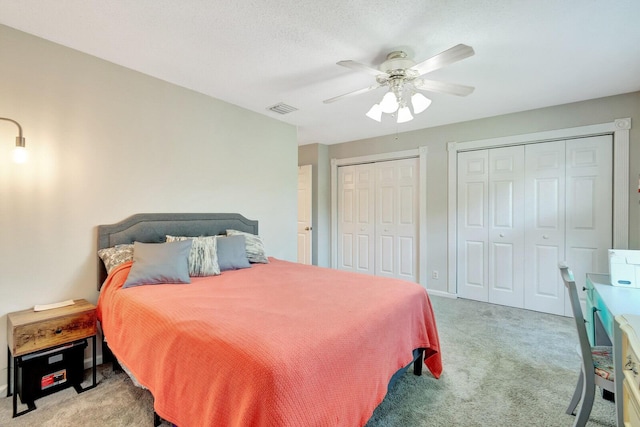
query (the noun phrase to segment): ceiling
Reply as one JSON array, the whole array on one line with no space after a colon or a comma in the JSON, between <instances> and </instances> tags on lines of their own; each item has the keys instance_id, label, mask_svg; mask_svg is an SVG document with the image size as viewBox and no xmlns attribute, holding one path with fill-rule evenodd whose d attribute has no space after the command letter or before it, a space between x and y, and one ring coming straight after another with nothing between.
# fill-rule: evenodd
<instances>
[{"instance_id":1,"label":"ceiling","mask_svg":"<svg viewBox=\"0 0 640 427\"><path fill-rule=\"evenodd\" d=\"M299 144L317 143L332 144L640 90L640 0L274 0L0 0L0 23L297 126ZM398 124L389 116L379 123L365 117L366 111L384 95L385 88L325 105L323 100L374 84L373 76L336 65L337 61L349 59L376 66L390 51L402 49L419 62L460 43L472 46L476 55L426 75L430 79L475 86L476 91L467 97L425 93L434 103L409 123ZM299 110L282 116L266 109L281 101Z\"/></svg>"}]
</instances>

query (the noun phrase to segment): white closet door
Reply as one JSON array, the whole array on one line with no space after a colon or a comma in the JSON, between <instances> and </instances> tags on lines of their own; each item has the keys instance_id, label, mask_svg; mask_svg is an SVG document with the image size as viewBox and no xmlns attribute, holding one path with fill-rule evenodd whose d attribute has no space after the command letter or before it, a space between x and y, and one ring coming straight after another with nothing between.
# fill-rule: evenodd
<instances>
[{"instance_id":1,"label":"white closet door","mask_svg":"<svg viewBox=\"0 0 640 427\"><path fill-rule=\"evenodd\" d=\"M489 302L521 308L524 306L524 157L524 146L489 149L488 240L488 266Z\"/></svg>"},{"instance_id":2,"label":"white closet door","mask_svg":"<svg viewBox=\"0 0 640 427\"><path fill-rule=\"evenodd\" d=\"M488 287L488 172L488 149L478 151L464 152L458 153L458 198L457 203L458 207L457 268L458 292L460 297L483 301L488 301L489 292Z\"/></svg>"},{"instance_id":3,"label":"white closet door","mask_svg":"<svg viewBox=\"0 0 640 427\"><path fill-rule=\"evenodd\" d=\"M608 273L608 249L612 247L612 140L611 136L597 136L566 141L566 207L566 261L573 271L578 289L584 299L582 288L585 284L585 274L589 272ZM565 315L571 315L570 301L565 301Z\"/></svg>"},{"instance_id":4,"label":"white closet door","mask_svg":"<svg viewBox=\"0 0 640 427\"><path fill-rule=\"evenodd\" d=\"M360 165L343 166L338 169L338 236L339 240L338 249L338 269L374 274L375 221L374 216L375 175L372 163Z\"/></svg>"},{"instance_id":5,"label":"white closet door","mask_svg":"<svg viewBox=\"0 0 640 427\"><path fill-rule=\"evenodd\" d=\"M417 198L419 163L417 158L376 163L376 222L375 275L398 278L418 282L418 207Z\"/></svg>"},{"instance_id":6,"label":"white closet door","mask_svg":"<svg viewBox=\"0 0 640 427\"><path fill-rule=\"evenodd\" d=\"M525 283L525 308L555 314L564 314L565 300L565 289L557 269L558 262L564 259L565 249L565 141L555 141L553 142L526 145L525 150Z\"/></svg>"}]
</instances>

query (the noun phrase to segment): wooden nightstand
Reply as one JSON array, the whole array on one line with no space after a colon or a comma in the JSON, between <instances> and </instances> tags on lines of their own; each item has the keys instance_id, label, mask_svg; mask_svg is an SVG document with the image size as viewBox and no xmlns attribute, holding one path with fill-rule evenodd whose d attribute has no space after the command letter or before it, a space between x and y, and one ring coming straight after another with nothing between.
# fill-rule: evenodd
<instances>
[{"instance_id":1,"label":"wooden nightstand","mask_svg":"<svg viewBox=\"0 0 640 427\"><path fill-rule=\"evenodd\" d=\"M96 387L96 307L84 299L75 300L73 305L38 312L30 309L7 314L7 336L8 346L7 397L12 395L11 370L11 360L13 360L13 418L36 409L34 401L35 399L73 385L78 393ZM29 370L38 371L33 366L40 367L45 359L53 367L62 366L58 372L50 372L38 379L40 387L37 392L30 391L25 379L33 375ZM80 386L84 370L83 361L87 338L92 338L92 384L84 388ZM69 378L64 359L73 358L82 363L79 381L77 369L75 369L74 378ZM19 393L22 400L29 408L17 414L17 397ZM34 374L39 375L41 371Z\"/></svg>"}]
</instances>

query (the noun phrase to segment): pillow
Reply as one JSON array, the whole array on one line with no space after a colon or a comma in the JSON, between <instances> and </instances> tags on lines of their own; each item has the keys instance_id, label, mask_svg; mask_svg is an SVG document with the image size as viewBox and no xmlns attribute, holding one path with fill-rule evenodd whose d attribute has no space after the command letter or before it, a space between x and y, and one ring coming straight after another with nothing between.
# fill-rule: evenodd
<instances>
[{"instance_id":1,"label":"pillow","mask_svg":"<svg viewBox=\"0 0 640 427\"><path fill-rule=\"evenodd\" d=\"M251 267L247 258L246 249L245 236L216 236L217 244L217 249L218 263L221 271L240 269Z\"/></svg>"},{"instance_id":2,"label":"pillow","mask_svg":"<svg viewBox=\"0 0 640 427\"><path fill-rule=\"evenodd\" d=\"M168 283L190 283L188 258L192 244L191 240L165 243L146 243L134 242L133 255L133 264L123 287L126 288L143 285L161 284Z\"/></svg>"},{"instance_id":3,"label":"pillow","mask_svg":"<svg viewBox=\"0 0 640 427\"><path fill-rule=\"evenodd\" d=\"M192 240L192 245L188 259L189 267L189 275L202 277L205 276L220 275L220 269L218 263L216 238L213 236L187 237L181 236L174 236L166 235L166 242Z\"/></svg>"},{"instance_id":4,"label":"pillow","mask_svg":"<svg viewBox=\"0 0 640 427\"><path fill-rule=\"evenodd\" d=\"M236 230L227 230L227 235L230 236L241 235L245 237L247 258L248 258L249 262L258 263L267 263L269 262L266 256L264 246L262 240L259 236L253 234L240 231Z\"/></svg>"},{"instance_id":5,"label":"pillow","mask_svg":"<svg viewBox=\"0 0 640 427\"><path fill-rule=\"evenodd\" d=\"M103 248L98 251L98 255L102 260L109 275L118 266L133 259L133 244L121 244L113 247Z\"/></svg>"}]
</instances>

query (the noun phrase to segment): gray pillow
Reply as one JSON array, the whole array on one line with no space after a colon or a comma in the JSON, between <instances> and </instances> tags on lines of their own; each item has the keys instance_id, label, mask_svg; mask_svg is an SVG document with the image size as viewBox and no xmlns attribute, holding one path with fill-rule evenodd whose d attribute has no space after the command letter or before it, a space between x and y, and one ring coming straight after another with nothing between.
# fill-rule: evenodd
<instances>
[{"instance_id":1,"label":"gray pillow","mask_svg":"<svg viewBox=\"0 0 640 427\"><path fill-rule=\"evenodd\" d=\"M133 253L133 264L123 287L126 288L143 285L161 284L168 283L190 283L188 259L192 244L192 240L185 240L176 242L162 243L146 243L134 242Z\"/></svg>"},{"instance_id":2,"label":"gray pillow","mask_svg":"<svg viewBox=\"0 0 640 427\"><path fill-rule=\"evenodd\" d=\"M190 276L199 277L218 275L221 273L218 265L216 240L215 236L209 236L191 237L166 235L166 242L172 242L177 241L192 240L192 247L189 256L189 272Z\"/></svg>"},{"instance_id":3,"label":"gray pillow","mask_svg":"<svg viewBox=\"0 0 640 427\"><path fill-rule=\"evenodd\" d=\"M228 236L234 236L241 235L245 237L246 250L246 254L249 262L254 263L267 263L269 262L265 252L263 242L260 236L232 229L226 230Z\"/></svg>"},{"instance_id":4,"label":"gray pillow","mask_svg":"<svg viewBox=\"0 0 640 427\"><path fill-rule=\"evenodd\" d=\"M246 250L245 237L240 235L235 236L216 236L217 244L218 265L221 271L249 268L251 266L247 258Z\"/></svg>"}]
</instances>

